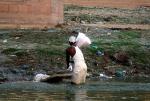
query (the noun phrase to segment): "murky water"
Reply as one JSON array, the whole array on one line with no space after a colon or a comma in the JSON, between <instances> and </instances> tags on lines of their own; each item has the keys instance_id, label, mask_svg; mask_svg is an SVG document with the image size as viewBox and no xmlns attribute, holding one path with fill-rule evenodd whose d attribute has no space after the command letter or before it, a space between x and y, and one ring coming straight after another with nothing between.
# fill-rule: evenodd
<instances>
[{"instance_id":1,"label":"murky water","mask_svg":"<svg viewBox=\"0 0 150 101\"><path fill-rule=\"evenodd\" d=\"M86 84L77 86L76 85L72 85L68 83L54 84L39 83L31 82L21 82L2 84L0 86L0 101L150 101L150 83L145 82L143 83L131 82L133 83L127 82L107 81L88 81Z\"/></svg>"}]
</instances>

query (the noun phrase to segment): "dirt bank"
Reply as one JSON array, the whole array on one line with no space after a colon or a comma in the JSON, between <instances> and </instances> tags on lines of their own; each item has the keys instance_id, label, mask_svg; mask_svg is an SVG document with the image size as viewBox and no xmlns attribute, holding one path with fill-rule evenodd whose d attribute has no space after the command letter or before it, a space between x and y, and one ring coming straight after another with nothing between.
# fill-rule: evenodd
<instances>
[{"instance_id":1,"label":"dirt bank","mask_svg":"<svg viewBox=\"0 0 150 101\"><path fill-rule=\"evenodd\" d=\"M87 6L91 7L90 6L102 7L106 7L121 8L134 8L142 6L149 6L150 8L150 1L148 0L64 0L65 4L69 4L81 6Z\"/></svg>"},{"instance_id":2,"label":"dirt bank","mask_svg":"<svg viewBox=\"0 0 150 101\"><path fill-rule=\"evenodd\" d=\"M65 19L65 23L62 25L57 25L56 28L48 29L28 29L0 30L0 81L28 81L33 80L33 77L38 73L50 74L51 75L67 69L65 62L65 50L68 46L68 38L71 34L70 32L73 30L77 30L86 33L92 41L92 44L88 47L82 48L88 68L88 72L91 74L90 77L99 77L100 73L106 73L106 75L117 77L136 77L149 77L150 71L150 29L144 26L150 25L150 20L149 8L139 8L130 10L128 9L123 9L101 8L94 8L71 6L67 6L64 11ZM84 26L89 24L112 25L113 27L106 26L105 28L97 26ZM129 23L134 26L143 24L143 26L139 28L128 28ZM128 26L124 28L116 27L113 25L123 25Z\"/></svg>"}]
</instances>

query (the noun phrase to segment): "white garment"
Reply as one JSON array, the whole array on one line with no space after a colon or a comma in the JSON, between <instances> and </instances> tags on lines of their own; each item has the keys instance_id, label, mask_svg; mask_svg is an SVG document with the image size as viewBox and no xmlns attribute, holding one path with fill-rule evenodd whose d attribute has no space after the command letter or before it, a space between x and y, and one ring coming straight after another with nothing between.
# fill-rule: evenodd
<instances>
[{"instance_id":1,"label":"white garment","mask_svg":"<svg viewBox=\"0 0 150 101\"><path fill-rule=\"evenodd\" d=\"M78 84L85 83L87 71L87 66L85 62L84 57L82 51L78 48L80 47L75 46L77 47L75 47L76 53L73 57L74 64L73 67L74 67L73 70L72 82L76 84Z\"/></svg>"}]
</instances>

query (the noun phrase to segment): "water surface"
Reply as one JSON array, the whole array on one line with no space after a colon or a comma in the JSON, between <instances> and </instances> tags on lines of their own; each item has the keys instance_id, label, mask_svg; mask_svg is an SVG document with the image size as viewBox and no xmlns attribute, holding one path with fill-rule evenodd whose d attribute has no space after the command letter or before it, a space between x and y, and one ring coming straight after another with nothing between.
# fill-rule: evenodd
<instances>
[{"instance_id":1,"label":"water surface","mask_svg":"<svg viewBox=\"0 0 150 101\"><path fill-rule=\"evenodd\" d=\"M89 81L85 84L76 86L77 85L71 85L70 83L50 84L45 83L25 82L17 82L1 84L0 87L0 101L150 101L150 83L146 82L141 83L137 82L132 82L104 81L99 81L95 80L97 81Z\"/></svg>"}]
</instances>

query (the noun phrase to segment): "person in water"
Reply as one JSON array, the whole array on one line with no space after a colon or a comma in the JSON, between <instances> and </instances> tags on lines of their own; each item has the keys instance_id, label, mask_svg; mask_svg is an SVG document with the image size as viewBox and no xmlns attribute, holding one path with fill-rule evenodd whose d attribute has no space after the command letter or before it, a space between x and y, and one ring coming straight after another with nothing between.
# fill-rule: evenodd
<instances>
[{"instance_id":1,"label":"person in water","mask_svg":"<svg viewBox=\"0 0 150 101\"><path fill-rule=\"evenodd\" d=\"M72 71L72 77L71 82L74 84L80 84L85 83L86 79L87 69L87 65L86 65L84 57L82 52L76 44L76 37L72 36L69 38L69 45L70 45L66 50L66 58L67 68L73 68L71 69Z\"/></svg>"}]
</instances>

